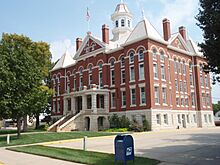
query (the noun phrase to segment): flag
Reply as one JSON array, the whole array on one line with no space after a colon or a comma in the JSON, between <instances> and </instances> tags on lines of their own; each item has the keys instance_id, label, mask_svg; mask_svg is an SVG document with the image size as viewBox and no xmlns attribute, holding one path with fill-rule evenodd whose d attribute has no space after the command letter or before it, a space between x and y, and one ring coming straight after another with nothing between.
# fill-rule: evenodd
<instances>
[{"instance_id":1,"label":"flag","mask_svg":"<svg viewBox=\"0 0 220 165\"><path fill-rule=\"evenodd\" d=\"M90 20L90 16L89 9L87 6L86 19L88 22Z\"/></svg>"}]
</instances>

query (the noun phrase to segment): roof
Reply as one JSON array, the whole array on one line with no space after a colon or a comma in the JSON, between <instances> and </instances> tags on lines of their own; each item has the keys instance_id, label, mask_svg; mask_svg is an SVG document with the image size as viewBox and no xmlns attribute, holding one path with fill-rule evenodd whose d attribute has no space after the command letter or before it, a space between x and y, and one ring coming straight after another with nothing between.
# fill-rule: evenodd
<instances>
[{"instance_id":1,"label":"roof","mask_svg":"<svg viewBox=\"0 0 220 165\"><path fill-rule=\"evenodd\" d=\"M200 50L202 49L198 46L199 45L195 43L190 36L187 37L190 39L187 40L187 44L191 52L199 56L203 56L202 52Z\"/></svg>"},{"instance_id":2,"label":"roof","mask_svg":"<svg viewBox=\"0 0 220 165\"><path fill-rule=\"evenodd\" d=\"M73 59L68 51L66 51L63 55L58 61L51 71L54 71L59 69L64 68L75 63L75 59L74 61Z\"/></svg>"},{"instance_id":3,"label":"roof","mask_svg":"<svg viewBox=\"0 0 220 165\"><path fill-rule=\"evenodd\" d=\"M115 13L127 12L128 14L130 12L126 4L122 1L121 2L121 3L116 6Z\"/></svg>"},{"instance_id":4,"label":"roof","mask_svg":"<svg viewBox=\"0 0 220 165\"><path fill-rule=\"evenodd\" d=\"M147 38L148 38L161 42L165 42L165 41L157 31L154 27L149 21L149 20L144 17L144 19L138 23L128 38L126 42L127 43L128 43L142 39Z\"/></svg>"}]
</instances>

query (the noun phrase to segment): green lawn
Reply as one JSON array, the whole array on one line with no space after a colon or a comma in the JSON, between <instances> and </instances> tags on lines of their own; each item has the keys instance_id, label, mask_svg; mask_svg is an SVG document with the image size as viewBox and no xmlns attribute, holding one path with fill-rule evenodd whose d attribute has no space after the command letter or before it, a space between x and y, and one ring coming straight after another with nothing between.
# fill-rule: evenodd
<instances>
[{"instance_id":1,"label":"green lawn","mask_svg":"<svg viewBox=\"0 0 220 165\"><path fill-rule=\"evenodd\" d=\"M113 133L101 132L72 132L54 133L47 133L48 132L44 133L26 134L22 134L18 140L17 136L11 136L10 139L10 144L8 145L6 143L6 136L0 137L0 147L7 146L18 145L30 144L44 142L54 141L61 140L74 139L79 138L83 138L84 136L93 137L101 136L114 135Z\"/></svg>"},{"instance_id":2,"label":"green lawn","mask_svg":"<svg viewBox=\"0 0 220 165\"><path fill-rule=\"evenodd\" d=\"M44 156L53 158L63 160L74 162L87 164L94 165L104 165L102 164L109 165L113 165L114 163L114 155L105 153L87 151L72 149L62 148L58 148L45 146L35 145L37 146L32 146L20 147L10 148L9 150L20 152L30 153L36 155ZM135 162L134 164L139 165L155 165L161 162L151 159L139 157L135 157ZM126 164L133 164L134 161L130 161ZM117 164L121 164L123 163L119 163Z\"/></svg>"}]
</instances>

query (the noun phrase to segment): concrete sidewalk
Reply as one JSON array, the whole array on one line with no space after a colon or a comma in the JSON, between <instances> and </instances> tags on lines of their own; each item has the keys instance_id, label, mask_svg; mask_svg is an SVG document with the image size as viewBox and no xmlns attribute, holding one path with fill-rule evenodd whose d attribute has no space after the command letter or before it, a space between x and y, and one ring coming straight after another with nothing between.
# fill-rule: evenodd
<instances>
[{"instance_id":1,"label":"concrete sidewalk","mask_svg":"<svg viewBox=\"0 0 220 165\"><path fill-rule=\"evenodd\" d=\"M28 154L22 153L6 150L4 148L0 148L0 165L40 165L38 164L45 165L81 165L83 164L69 162L55 159L50 158L46 157L39 156Z\"/></svg>"}]
</instances>

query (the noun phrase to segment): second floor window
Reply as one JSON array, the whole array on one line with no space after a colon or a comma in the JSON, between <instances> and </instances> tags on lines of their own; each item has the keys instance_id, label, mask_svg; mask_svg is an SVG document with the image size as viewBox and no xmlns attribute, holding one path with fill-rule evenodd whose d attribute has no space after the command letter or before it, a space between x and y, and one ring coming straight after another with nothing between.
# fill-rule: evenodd
<instances>
[{"instance_id":1,"label":"second floor window","mask_svg":"<svg viewBox=\"0 0 220 165\"><path fill-rule=\"evenodd\" d=\"M135 77L134 66L131 66L130 69L130 81L136 80L135 79Z\"/></svg>"}]
</instances>

